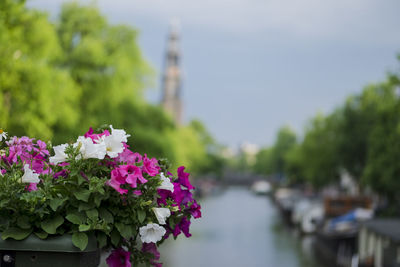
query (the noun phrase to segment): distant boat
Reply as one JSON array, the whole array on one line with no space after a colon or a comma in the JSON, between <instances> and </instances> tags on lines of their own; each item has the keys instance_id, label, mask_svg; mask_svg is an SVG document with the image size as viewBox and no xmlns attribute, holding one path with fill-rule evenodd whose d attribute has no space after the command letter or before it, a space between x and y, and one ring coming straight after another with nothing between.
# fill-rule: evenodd
<instances>
[{"instance_id":1,"label":"distant boat","mask_svg":"<svg viewBox=\"0 0 400 267\"><path fill-rule=\"evenodd\" d=\"M260 180L261 181L257 181L252 184L251 189L254 193L261 195L265 195L270 193L271 191L271 186L269 182Z\"/></svg>"},{"instance_id":2,"label":"distant boat","mask_svg":"<svg viewBox=\"0 0 400 267\"><path fill-rule=\"evenodd\" d=\"M292 214L295 204L301 199L301 195L299 191L295 189L287 188L280 188L276 190L274 197L275 201L276 201L277 205L281 212L285 221L290 225L292 225Z\"/></svg>"},{"instance_id":3,"label":"distant boat","mask_svg":"<svg viewBox=\"0 0 400 267\"><path fill-rule=\"evenodd\" d=\"M321 203L313 203L304 213L304 214L301 219L301 223L300 228L302 233L306 234L310 234L314 233L317 229L318 224L323 220L324 216L324 211L323 207Z\"/></svg>"},{"instance_id":4,"label":"distant boat","mask_svg":"<svg viewBox=\"0 0 400 267\"><path fill-rule=\"evenodd\" d=\"M322 202L316 199L302 198L297 201L294 204L292 215L291 219L293 224L299 227L299 228L303 234L311 234L315 232L317 227L318 223L323 220L324 216L324 212Z\"/></svg>"}]
</instances>

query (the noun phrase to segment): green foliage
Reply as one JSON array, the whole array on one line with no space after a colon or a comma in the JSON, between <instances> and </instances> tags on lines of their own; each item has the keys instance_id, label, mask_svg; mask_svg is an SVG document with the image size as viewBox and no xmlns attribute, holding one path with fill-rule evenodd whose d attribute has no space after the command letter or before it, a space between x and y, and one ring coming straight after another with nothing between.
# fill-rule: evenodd
<instances>
[{"instance_id":1,"label":"green foliage","mask_svg":"<svg viewBox=\"0 0 400 267\"><path fill-rule=\"evenodd\" d=\"M362 178L362 183L370 186L378 192L384 193L391 203L389 204L400 205L400 198L398 193L400 189L400 182L398 178L400 174L400 167L398 163L398 159L400 155L400 102L399 98L396 94L396 89L400 84L394 80L389 80L385 83L379 84L374 86L370 86L364 93L369 103L375 103L374 118L375 123L370 126L370 132L368 136L367 158Z\"/></svg>"},{"instance_id":2,"label":"green foliage","mask_svg":"<svg viewBox=\"0 0 400 267\"><path fill-rule=\"evenodd\" d=\"M274 151L273 147L262 148L257 154L256 157L256 162L254 166L254 170L256 173L269 175L275 173L275 169L273 165L273 155Z\"/></svg>"},{"instance_id":3,"label":"green foliage","mask_svg":"<svg viewBox=\"0 0 400 267\"><path fill-rule=\"evenodd\" d=\"M64 129L74 126L78 118L78 113L75 108L80 92L66 70L56 67L55 62L61 55L61 50L56 33L55 27L49 22L46 15L37 11L27 10L24 5L24 1L5 0L0 3L0 120L3 127L18 134L26 134L44 138L51 138L53 134L53 128L62 124Z\"/></svg>"},{"instance_id":4,"label":"green foliage","mask_svg":"<svg viewBox=\"0 0 400 267\"><path fill-rule=\"evenodd\" d=\"M16 240L22 240L29 236L31 234L32 230L33 229L26 229L14 227L11 227L7 229L1 234L3 240L10 238L12 238Z\"/></svg>"},{"instance_id":5,"label":"green foliage","mask_svg":"<svg viewBox=\"0 0 400 267\"><path fill-rule=\"evenodd\" d=\"M286 166L284 171L292 182L307 182L319 187L339 181L339 171L346 170L361 186L370 188L387 199L389 204L387 211L392 214L400 206L400 179L400 166L397 162L400 157L400 99L399 95L400 81L400 73L390 73L384 82L367 85L360 94L350 96L344 104L327 116L318 115L312 119L305 129L304 139L297 145L292 146L283 157ZM260 165L255 164L259 173L262 167L269 172L273 172L276 168L273 163L276 152L274 147L260 151L257 162L264 162Z\"/></svg>"},{"instance_id":6,"label":"green foliage","mask_svg":"<svg viewBox=\"0 0 400 267\"><path fill-rule=\"evenodd\" d=\"M306 130L304 139L300 146L298 153L300 153L301 161L301 170L306 180L318 187L326 185L338 179L340 170L339 161L339 155L337 151L337 139L336 126L337 118L335 113L327 117L318 114L310 123Z\"/></svg>"},{"instance_id":7,"label":"green foliage","mask_svg":"<svg viewBox=\"0 0 400 267\"><path fill-rule=\"evenodd\" d=\"M55 234L58 227L62 225L64 221L64 218L59 215L56 216L52 218L49 218L41 222L41 228L46 232L49 234Z\"/></svg>"},{"instance_id":8,"label":"green foliage","mask_svg":"<svg viewBox=\"0 0 400 267\"><path fill-rule=\"evenodd\" d=\"M86 247L88 243L88 238L87 234L80 232L76 232L72 234L72 241L74 245L83 251Z\"/></svg>"},{"instance_id":9,"label":"green foliage","mask_svg":"<svg viewBox=\"0 0 400 267\"><path fill-rule=\"evenodd\" d=\"M286 168L287 163L286 158L287 153L295 146L297 141L296 134L287 126L280 128L280 129L277 135L276 140L273 146L269 148L265 148L260 150L256 157L256 162L254 166L254 171L258 173L269 175L274 174L282 174Z\"/></svg>"},{"instance_id":10,"label":"green foliage","mask_svg":"<svg viewBox=\"0 0 400 267\"><path fill-rule=\"evenodd\" d=\"M196 121L189 126L180 128L176 126L160 107L148 104L143 97L144 88L151 86L155 77L154 72L142 55L137 41L138 33L136 29L122 25L111 25L94 4L81 5L76 2L65 3L55 23L50 22L47 15L39 11L27 9L24 1L6 0L0 2L0 127L19 136L25 135L43 139L51 139L54 144L69 142L76 136L90 127L97 127L104 124L110 124L133 133L133 137L129 144L135 151L157 157L168 157L175 167L186 164L195 172L221 172L222 161L214 141L200 122ZM53 203L54 208L60 203Z\"/></svg>"}]
</instances>

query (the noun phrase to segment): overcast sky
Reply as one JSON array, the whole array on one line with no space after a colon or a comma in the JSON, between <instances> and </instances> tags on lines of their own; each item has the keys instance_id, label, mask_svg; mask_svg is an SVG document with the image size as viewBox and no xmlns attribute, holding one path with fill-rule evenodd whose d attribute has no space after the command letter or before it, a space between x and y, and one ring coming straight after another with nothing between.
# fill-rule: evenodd
<instances>
[{"instance_id":1,"label":"overcast sky","mask_svg":"<svg viewBox=\"0 0 400 267\"><path fill-rule=\"evenodd\" d=\"M131 25L140 30L140 45L146 57L160 74L169 21L175 17L181 20L184 81L184 109L186 122L195 117L201 119L218 141L233 147L245 141L261 145L271 144L279 127L286 124L292 126L297 133L301 134L305 123L319 111L328 112L343 102L348 95L359 92L368 83L383 80L387 71L398 71L399 67L396 56L400 51L400 1L395 0L198 0L98 0L98 6L111 22ZM28 0L29 6L47 10L54 16L59 12L62 0ZM148 93L149 100L156 103L160 98L159 86Z\"/></svg>"}]
</instances>

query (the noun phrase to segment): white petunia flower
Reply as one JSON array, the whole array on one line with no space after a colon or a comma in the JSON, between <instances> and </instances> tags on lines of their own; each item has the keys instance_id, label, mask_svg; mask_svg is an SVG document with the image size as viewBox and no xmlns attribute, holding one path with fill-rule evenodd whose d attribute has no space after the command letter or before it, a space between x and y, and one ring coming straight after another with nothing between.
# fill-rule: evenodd
<instances>
[{"instance_id":1,"label":"white petunia flower","mask_svg":"<svg viewBox=\"0 0 400 267\"><path fill-rule=\"evenodd\" d=\"M79 136L76 143L74 145L81 145L80 149L80 153L81 153L83 158L85 159L92 158L100 159L104 159L104 158L106 154L106 146L104 142L97 143L93 143L92 139L90 138L86 138L82 136Z\"/></svg>"},{"instance_id":2,"label":"white petunia flower","mask_svg":"<svg viewBox=\"0 0 400 267\"><path fill-rule=\"evenodd\" d=\"M167 208L153 208L153 211L155 214L160 225L161 224L166 224L166 218L168 218L171 214L170 210Z\"/></svg>"},{"instance_id":3,"label":"white petunia flower","mask_svg":"<svg viewBox=\"0 0 400 267\"><path fill-rule=\"evenodd\" d=\"M165 235L166 231L163 227L157 224L151 223L144 226L140 227L139 231L141 239L143 243L155 243L161 240L164 235Z\"/></svg>"},{"instance_id":4,"label":"white petunia flower","mask_svg":"<svg viewBox=\"0 0 400 267\"><path fill-rule=\"evenodd\" d=\"M111 131L111 135L114 136L115 139L125 143L127 142L127 138L131 136L124 131L126 130L120 129L114 129L112 125L110 125Z\"/></svg>"},{"instance_id":5,"label":"white petunia flower","mask_svg":"<svg viewBox=\"0 0 400 267\"><path fill-rule=\"evenodd\" d=\"M118 154L123 152L124 148L123 144L119 136L111 135L109 136L105 136L103 140L104 143L106 147L106 151L107 155L111 158L114 158L118 156Z\"/></svg>"},{"instance_id":6,"label":"white petunia flower","mask_svg":"<svg viewBox=\"0 0 400 267\"><path fill-rule=\"evenodd\" d=\"M161 185L157 188L159 189L163 189L168 190L172 192L174 191L174 186L171 182L169 178L164 175L164 173L160 173L160 177L162 182Z\"/></svg>"},{"instance_id":7,"label":"white petunia flower","mask_svg":"<svg viewBox=\"0 0 400 267\"><path fill-rule=\"evenodd\" d=\"M24 167L24 175L22 177L22 182L27 183L40 183L39 174L34 173L34 171L33 170L29 168L29 164L25 164Z\"/></svg>"},{"instance_id":8,"label":"white petunia flower","mask_svg":"<svg viewBox=\"0 0 400 267\"><path fill-rule=\"evenodd\" d=\"M7 132L6 132L2 129L0 127L0 141L4 140L2 139L6 140L7 138Z\"/></svg>"},{"instance_id":9,"label":"white petunia flower","mask_svg":"<svg viewBox=\"0 0 400 267\"><path fill-rule=\"evenodd\" d=\"M67 158L67 156L65 153L65 149L66 149L68 145L66 144L61 144L63 145L54 146L53 149L55 153L55 155L49 158L50 163L55 164L62 163L60 162L65 162Z\"/></svg>"}]
</instances>

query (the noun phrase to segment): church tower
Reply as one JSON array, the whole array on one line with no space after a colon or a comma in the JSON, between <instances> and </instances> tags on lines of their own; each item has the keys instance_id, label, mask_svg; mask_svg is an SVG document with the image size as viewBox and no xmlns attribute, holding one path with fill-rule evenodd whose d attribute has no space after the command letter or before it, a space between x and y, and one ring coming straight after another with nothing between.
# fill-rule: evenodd
<instances>
[{"instance_id":1,"label":"church tower","mask_svg":"<svg viewBox=\"0 0 400 267\"><path fill-rule=\"evenodd\" d=\"M170 114L177 124L180 125L182 124L182 111L181 88L181 80L180 61L179 38L179 26L178 22L172 22L170 26L170 31L167 40L166 54L164 64L164 71L162 79L162 97L161 104L165 111Z\"/></svg>"}]
</instances>

